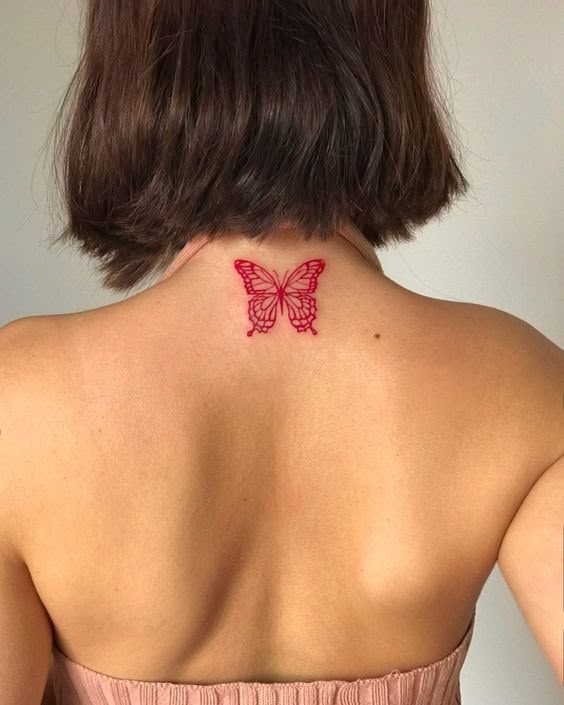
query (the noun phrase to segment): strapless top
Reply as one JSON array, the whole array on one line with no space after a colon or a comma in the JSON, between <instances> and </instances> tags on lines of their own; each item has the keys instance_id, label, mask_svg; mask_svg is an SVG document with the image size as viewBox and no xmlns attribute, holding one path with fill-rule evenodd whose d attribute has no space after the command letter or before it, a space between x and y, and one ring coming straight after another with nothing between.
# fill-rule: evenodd
<instances>
[{"instance_id":1,"label":"strapless top","mask_svg":"<svg viewBox=\"0 0 564 705\"><path fill-rule=\"evenodd\" d=\"M229 682L203 685L184 683L145 681L117 678L97 672L71 660L54 645L53 650L52 676L57 705L461 705L460 682L459 677L470 643L475 621L475 611L464 636L456 648L444 658L431 664L403 672L396 669L385 676L352 680L329 680L281 682Z\"/></svg>"}]
</instances>

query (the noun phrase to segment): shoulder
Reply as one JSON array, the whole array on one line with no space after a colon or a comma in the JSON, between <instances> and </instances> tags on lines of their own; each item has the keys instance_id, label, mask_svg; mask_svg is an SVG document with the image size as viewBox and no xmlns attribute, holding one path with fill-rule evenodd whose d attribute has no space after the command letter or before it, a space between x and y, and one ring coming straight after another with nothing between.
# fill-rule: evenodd
<instances>
[{"instance_id":1,"label":"shoulder","mask_svg":"<svg viewBox=\"0 0 564 705\"><path fill-rule=\"evenodd\" d=\"M0 398L5 400L13 395L12 400L21 399L26 387L31 385L35 396L48 387L49 382L60 373L64 360L63 321L67 315L56 316L30 316L11 321L0 328Z\"/></svg>"},{"instance_id":2,"label":"shoulder","mask_svg":"<svg viewBox=\"0 0 564 705\"><path fill-rule=\"evenodd\" d=\"M6 428L15 432L16 424L30 427L47 409L47 405L57 404L76 391L77 368L81 366L82 355L88 348L87 324L82 313L32 316L16 319L0 327L0 430Z\"/></svg>"},{"instance_id":3,"label":"shoulder","mask_svg":"<svg viewBox=\"0 0 564 705\"><path fill-rule=\"evenodd\" d=\"M40 382L55 361L55 351L50 343L56 339L53 320L48 316L31 316L11 321L0 328L0 403L0 428L9 423L8 412L14 412L16 402L22 403L27 392L39 393L42 386Z\"/></svg>"},{"instance_id":4,"label":"shoulder","mask_svg":"<svg viewBox=\"0 0 564 705\"><path fill-rule=\"evenodd\" d=\"M34 397L54 390L57 383L64 386L71 366L78 363L80 354L99 338L101 330L99 326L92 325L92 321L104 318L103 314L109 306L75 313L29 316L14 320L0 327L0 394L8 394L12 391L21 394L27 384L33 387Z\"/></svg>"},{"instance_id":5,"label":"shoulder","mask_svg":"<svg viewBox=\"0 0 564 705\"><path fill-rule=\"evenodd\" d=\"M529 322L504 310L481 304L438 299L417 294L411 310L409 321L417 331L409 356L418 366L418 373L432 374L447 393L448 404L457 408L479 432L478 439L496 438L500 449L505 447L520 464L530 469L523 471L532 478L564 452L564 351L550 338ZM434 394L433 379L428 389Z\"/></svg>"},{"instance_id":6,"label":"shoulder","mask_svg":"<svg viewBox=\"0 0 564 705\"><path fill-rule=\"evenodd\" d=\"M561 376L564 365L564 351L546 335L526 321L504 310L483 304L437 299L416 294L419 306L415 308L417 317L433 324L437 330L442 328L446 334L441 340L448 340L451 335L453 342L466 346L469 351L474 350L477 356L483 355L491 364L496 360L509 368L512 375L519 371L538 374L545 379L552 375Z\"/></svg>"},{"instance_id":7,"label":"shoulder","mask_svg":"<svg viewBox=\"0 0 564 705\"><path fill-rule=\"evenodd\" d=\"M449 302L462 330L465 349L472 350L472 361L473 367L485 383L484 391L500 414L506 417L510 424L542 452L546 453L547 460L554 460L564 452L563 416L564 412L564 351L554 342L531 324L515 315L499 309L481 304Z\"/></svg>"},{"instance_id":8,"label":"shoulder","mask_svg":"<svg viewBox=\"0 0 564 705\"><path fill-rule=\"evenodd\" d=\"M474 353L474 357L490 363L491 367L495 367L496 360L513 375L519 372L536 374L545 379L554 375L561 380L562 371L564 366L564 351L546 335L531 324L515 315L501 309L482 304L433 298L409 291L408 305L414 314L412 320L421 321L421 326L425 329L432 329L434 334L439 336L440 342L448 348L448 342L460 346L460 352L470 354Z\"/></svg>"},{"instance_id":9,"label":"shoulder","mask_svg":"<svg viewBox=\"0 0 564 705\"><path fill-rule=\"evenodd\" d=\"M554 391L562 392L561 386L564 370L564 352L557 344L528 322L508 312L489 306L465 303L461 307L460 312L466 323L469 333L480 336L484 343L483 350L491 363L497 362L499 367L507 369L507 373L516 384L520 381L539 385L536 391L547 391L549 387Z\"/></svg>"}]
</instances>

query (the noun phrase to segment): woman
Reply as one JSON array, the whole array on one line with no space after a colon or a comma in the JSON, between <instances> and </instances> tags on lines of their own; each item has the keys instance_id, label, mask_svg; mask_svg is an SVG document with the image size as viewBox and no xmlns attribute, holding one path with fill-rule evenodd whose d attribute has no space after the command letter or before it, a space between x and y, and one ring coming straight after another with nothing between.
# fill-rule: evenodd
<instances>
[{"instance_id":1,"label":"woman","mask_svg":"<svg viewBox=\"0 0 564 705\"><path fill-rule=\"evenodd\" d=\"M116 304L80 313L19 319L0 331L0 530L0 675L2 705L112 703L175 705L207 700L309 703L370 698L373 705L455 705L460 703L459 675L470 644L478 595L497 561L548 661L561 677L559 550L564 471L561 398L564 352L526 323L491 307L428 298L397 285L383 272L373 248L413 238L414 227L430 220L466 191L468 184L457 163L428 63L429 7L425 0L171 2L97 0L86 5L83 55L58 123L58 169L69 220L57 241L74 243L97 259L107 287L124 293L156 273L154 284Z\"/></svg>"}]
</instances>

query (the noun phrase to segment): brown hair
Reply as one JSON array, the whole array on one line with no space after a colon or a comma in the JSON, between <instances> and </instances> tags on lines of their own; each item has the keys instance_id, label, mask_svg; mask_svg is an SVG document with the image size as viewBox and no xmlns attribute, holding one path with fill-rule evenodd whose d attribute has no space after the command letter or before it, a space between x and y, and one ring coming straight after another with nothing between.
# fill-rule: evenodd
<instances>
[{"instance_id":1,"label":"brown hair","mask_svg":"<svg viewBox=\"0 0 564 705\"><path fill-rule=\"evenodd\" d=\"M230 229L261 239L281 221L294 221L308 238L316 234L322 240L332 236L342 222L350 221L377 247L413 239L413 226L423 224L468 190L467 182L453 154L453 135L447 134L449 113L442 106L429 61L430 11L427 0L111 0L89 0L83 16L83 45L79 63L56 114L54 174L65 212L65 225L52 242L77 244L83 253L96 257L105 287L122 292L134 287L150 273L163 271L191 237L202 230L214 237Z\"/></svg>"}]
</instances>

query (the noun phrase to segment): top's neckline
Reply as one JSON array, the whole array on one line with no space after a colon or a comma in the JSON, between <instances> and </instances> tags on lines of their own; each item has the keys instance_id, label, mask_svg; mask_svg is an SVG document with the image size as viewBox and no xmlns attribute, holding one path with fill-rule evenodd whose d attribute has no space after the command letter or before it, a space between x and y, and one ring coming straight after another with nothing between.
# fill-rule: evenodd
<instances>
[{"instance_id":1,"label":"top's neckline","mask_svg":"<svg viewBox=\"0 0 564 705\"><path fill-rule=\"evenodd\" d=\"M55 656L63 660L67 667L85 675L90 681L95 678L116 684L129 684L138 686L169 687L184 689L213 689L239 688L261 690L268 689L277 690L297 687L302 688L306 687L317 688L332 685L352 685L373 683L375 684L393 679L404 679L443 668L464 654L468 648L474 629L476 612L475 609L464 635L457 646L443 658L429 664L406 671L400 671L396 669L380 677L364 678L350 680L330 679L309 681L270 682L252 681L230 681L221 683L203 684L197 684L182 682L160 681L149 681L120 678L96 671L74 661L65 654L53 643L53 651Z\"/></svg>"},{"instance_id":2,"label":"top's neckline","mask_svg":"<svg viewBox=\"0 0 564 705\"><path fill-rule=\"evenodd\" d=\"M169 277L179 269L199 251L203 247L211 241L210 236L206 233L200 233L191 238L181 250L177 254L158 281L163 281ZM375 265L380 269L380 264L375 252L374 247L361 231L351 224L347 224L334 232L350 242L360 253L365 259ZM285 221L277 226L277 230L290 229L294 226Z\"/></svg>"}]
</instances>

